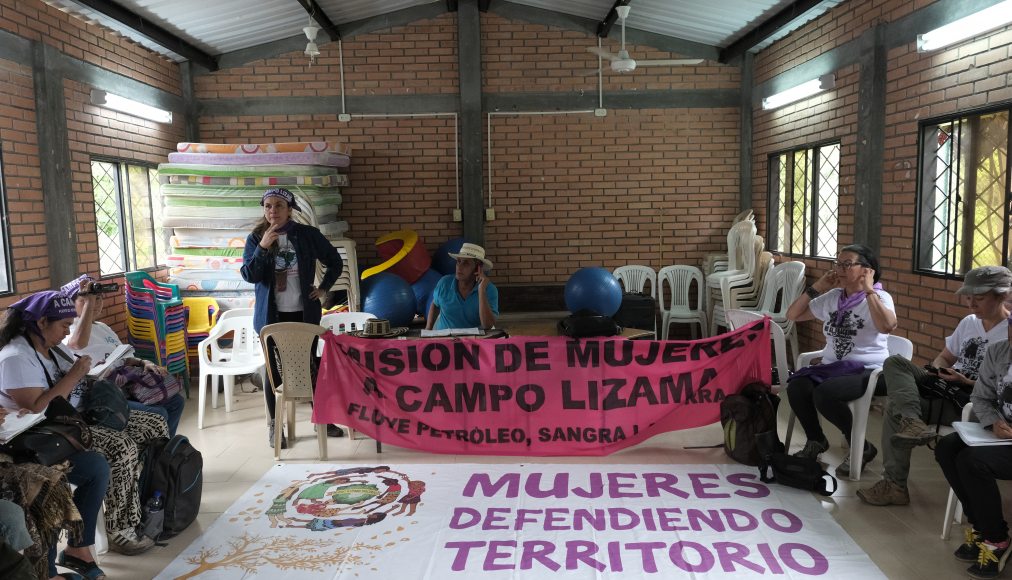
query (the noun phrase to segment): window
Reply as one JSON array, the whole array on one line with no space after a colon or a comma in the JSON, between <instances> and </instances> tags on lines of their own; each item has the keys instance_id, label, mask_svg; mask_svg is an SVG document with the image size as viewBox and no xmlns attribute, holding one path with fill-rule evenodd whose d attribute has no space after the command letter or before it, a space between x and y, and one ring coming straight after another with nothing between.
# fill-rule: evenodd
<instances>
[{"instance_id":1,"label":"window","mask_svg":"<svg viewBox=\"0 0 1012 580\"><path fill-rule=\"evenodd\" d=\"M835 257L837 251L838 229L840 143L831 143L813 147L774 154L770 158L769 214L770 222L768 246L771 250L793 255L830 258Z\"/></svg>"},{"instance_id":2,"label":"window","mask_svg":"<svg viewBox=\"0 0 1012 580\"><path fill-rule=\"evenodd\" d=\"M118 274L128 271L151 268L163 264L168 253L167 233L162 227L162 201L155 167L119 161L93 159L91 164L100 261L100 271L102 276Z\"/></svg>"},{"instance_id":3,"label":"window","mask_svg":"<svg viewBox=\"0 0 1012 580\"><path fill-rule=\"evenodd\" d=\"M1008 245L1010 189L1007 161L1010 109L1006 109L923 122L920 133L920 171L917 202L917 238L915 267L920 272L959 276L976 267L987 265L1005 265L1009 263Z\"/></svg>"},{"instance_id":4,"label":"window","mask_svg":"<svg viewBox=\"0 0 1012 580\"><path fill-rule=\"evenodd\" d=\"M9 220L9 214L7 208L7 200L6 191L3 178L3 165L2 154L0 154L0 295L13 293L14 289L13 269L11 264L9 229L10 225Z\"/></svg>"}]
</instances>

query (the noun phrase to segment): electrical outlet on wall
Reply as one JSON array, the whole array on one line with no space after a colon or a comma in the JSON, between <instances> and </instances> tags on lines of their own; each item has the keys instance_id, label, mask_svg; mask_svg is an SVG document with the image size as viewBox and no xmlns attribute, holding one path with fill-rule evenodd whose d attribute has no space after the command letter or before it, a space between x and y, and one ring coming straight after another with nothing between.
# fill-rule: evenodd
<instances>
[{"instance_id":1,"label":"electrical outlet on wall","mask_svg":"<svg viewBox=\"0 0 1012 580\"><path fill-rule=\"evenodd\" d=\"M461 222L462 220L462 210L458 208L459 209L453 209L452 217L454 222Z\"/></svg>"},{"instance_id":2,"label":"electrical outlet on wall","mask_svg":"<svg viewBox=\"0 0 1012 580\"><path fill-rule=\"evenodd\" d=\"M489 207L485 209L485 219L488 223L495 220L495 209L491 207Z\"/></svg>"},{"instance_id":3,"label":"electrical outlet on wall","mask_svg":"<svg viewBox=\"0 0 1012 580\"><path fill-rule=\"evenodd\" d=\"M351 115L346 113L338 114L338 118L339 122L350 122L351 120Z\"/></svg>"}]
</instances>

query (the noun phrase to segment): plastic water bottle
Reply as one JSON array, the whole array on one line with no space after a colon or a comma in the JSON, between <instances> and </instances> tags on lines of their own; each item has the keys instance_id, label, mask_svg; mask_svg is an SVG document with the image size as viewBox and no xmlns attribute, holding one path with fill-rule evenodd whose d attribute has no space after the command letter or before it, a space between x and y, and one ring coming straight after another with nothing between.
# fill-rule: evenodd
<instances>
[{"instance_id":1,"label":"plastic water bottle","mask_svg":"<svg viewBox=\"0 0 1012 580\"><path fill-rule=\"evenodd\" d=\"M153 496L146 501L144 510L143 519L140 526L142 534L155 540L161 535L164 525L164 500L161 490L154 492Z\"/></svg>"}]
</instances>

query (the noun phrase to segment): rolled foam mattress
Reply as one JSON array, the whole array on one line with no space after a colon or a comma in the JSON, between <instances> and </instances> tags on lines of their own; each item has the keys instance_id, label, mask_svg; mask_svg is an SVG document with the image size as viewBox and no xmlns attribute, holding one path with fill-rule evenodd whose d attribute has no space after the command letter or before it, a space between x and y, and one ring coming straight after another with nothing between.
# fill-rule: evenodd
<instances>
[{"instance_id":1,"label":"rolled foam mattress","mask_svg":"<svg viewBox=\"0 0 1012 580\"><path fill-rule=\"evenodd\" d=\"M344 143L321 141L313 141L311 142L293 142L254 144L191 143L187 142L177 143L177 152L188 153L235 154L253 155L267 153L300 152L324 152L329 151L350 155L351 149L349 145Z\"/></svg>"},{"instance_id":2,"label":"rolled foam mattress","mask_svg":"<svg viewBox=\"0 0 1012 580\"><path fill-rule=\"evenodd\" d=\"M261 163L265 165L315 165L346 168L350 165L350 157L344 154L328 152L316 153L268 153L253 155L186 153L173 152L167 156L170 163L196 164L234 166L248 166L252 164Z\"/></svg>"}]
</instances>

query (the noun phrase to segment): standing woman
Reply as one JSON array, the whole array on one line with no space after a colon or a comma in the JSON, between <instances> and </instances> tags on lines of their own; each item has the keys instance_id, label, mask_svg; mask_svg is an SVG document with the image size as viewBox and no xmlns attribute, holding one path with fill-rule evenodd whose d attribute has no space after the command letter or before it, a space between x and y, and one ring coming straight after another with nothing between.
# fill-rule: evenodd
<instances>
[{"instance_id":1,"label":"standing woman","mask_svg":"<svg viewBox=\"0 0 1012 580\"><path fill-rule=\"evenodd\" d=\"M881 367L888 356L888 335L897 325L892 297L883 290L879 281L881 273L877 257L865 246L853 243L840 251L832 269L810 286L789 306L787 317L796 322L818 319L823 322L823 330L826 340L821 365L800 369L790 378L787 390L790 405L807 435L806 446L794 455L815 459L830 446L818 418L820 413L843 433L849 444L853 417L847 403L862 396L869 376L874 368ZM863 458L863 464L871 462L878 450L866 440ZM849 456L836 470L837 475L850 476Z\"/></svg>"},{"instance_id":2,"label":"standing woman","mask_svg":"<svg viewBox=\"0 0 1012 580\"><path fill-rule=\"evenodd\" d=\"M255 285L254 329L259 332L265 325L280 322L302 322L319 325L322 315L321 299L343 271L343 263L337 251L317 228L291 221L292 210L300 211L293 194L282 187L266 190L260 203L264 208L264 215L246 241L241 272L244 280ZM264 391L269 419L269 445L273 447L274 436L275 396L271 388L265 385ZM319 288L313 285L318 261L325 265L325 273ZM282 436L282 448L287 447L286 439ZM271 371L278 378L278 370L271 367Z\"/></svg>"}]
</instances>

